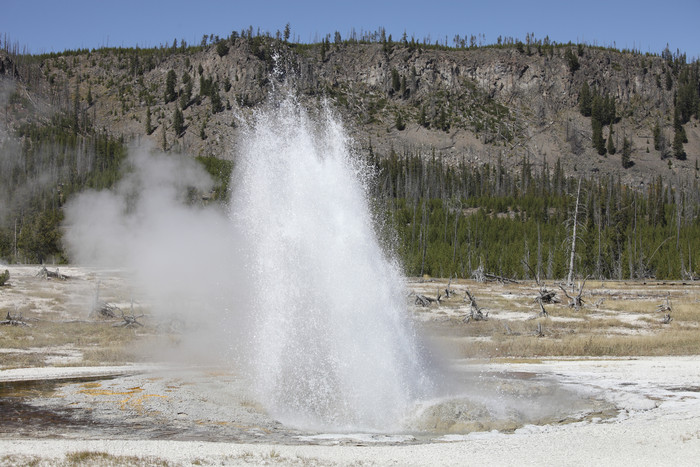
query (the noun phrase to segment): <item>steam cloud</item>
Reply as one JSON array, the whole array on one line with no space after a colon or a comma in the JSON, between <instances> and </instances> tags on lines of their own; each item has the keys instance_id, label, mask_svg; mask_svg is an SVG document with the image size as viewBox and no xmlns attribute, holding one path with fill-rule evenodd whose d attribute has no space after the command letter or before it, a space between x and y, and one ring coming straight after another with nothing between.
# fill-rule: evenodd
<instances>
[{"instance_id":1,"label":"steam cloud","mask_svg":"<svg viewBox=\"0 0 700 467\"><path fill-rule=\"evenodd\" d=\"M131 148L126 163L128 171L116 188L110 191L88 191L76 196L65 207L64 242L71 261L84 265L123 269L134 283L138 296L144 298L157 319L166 318L205 323L226 318L225 310L230 304L230 289L235 282L233 250L236 243L226 213L221 207L186 203L188 188L207 193L212 187L212 179L195 160L185 156L159 153L146 148ZM211 344L224 340L213 338Z\"/></svg>"}]
</instances>

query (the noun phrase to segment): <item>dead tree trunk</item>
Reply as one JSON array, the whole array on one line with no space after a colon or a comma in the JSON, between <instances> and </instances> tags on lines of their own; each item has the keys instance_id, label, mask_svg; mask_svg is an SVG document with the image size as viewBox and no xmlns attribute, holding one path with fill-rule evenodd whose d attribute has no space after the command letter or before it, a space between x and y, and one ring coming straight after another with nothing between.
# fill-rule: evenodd
<instances>
[{"instance_id":1,"label":"dead tree trunk","mask_svg":"<svg viewBox=\"0 0 700 467\"><path fill-rule=\"evenodd\" d=\"M545 284L540 282L538 273L536 273L527 261L523 261L523 263L531 272L534 276L536 282L539 287L539 295L534 300L540 302L540 307L544 303L557 303L560 301L556 297L556 292L546 289Z\"/></svg>"},{"instance_id":2,"label":"dead tree trunk","mask_svg":"<svg viewBox=\"0 0 700 467\"><path fill-rule=\"evenodd\" d=\"M588 275L580 285L577 294L573 297L568 294L565 288L561 283L559 286L562 290L570 302L569 307L573 308L578 311L583 305L584 302L582 298L583 289L588 278Z\"/></svg>"},{"instance_id":3,"label":"dead tree trunk","mask_svg":"<svg viewBox=\"0 0 700 467\"><path fill-rule=\"evenodd\" d=\"M578 219L578 214L580 197L581 183L581 179L579 179L577 194L574 212L573 223L573 228L571 244L571 252L569 265L569 269L567 281L567 286L572 286L573 282L574 264L576 247Z\"/></svg>"},{"instance_id":4,"label":"dead tree trunk","mask_svg":"<svg viewBox=\"0 0 700 467\"><path fill-rule=\"evenodd\" d=\"M445 291L445 297L449 299L451 295L455 295L455 291L450 288L451 282L451 276L449 277L448 283L444 291Z\"/></svg>"},{"instance_id":5,"label":"dead tree trunk","mask_svg":"<svg viewBox=\"0 0 700 467\"><path fill-rule=\"evenodd\" d=\"M484 313L482 309L478 305L475 299L467 288L465 291L465 301L469 298L470 304L470 313L465 317L464 321L468 322L471 320L477 321L486 320L488 317L488 312Z\"/></svg>"},{"instance_id":6,"label":"dead tree trunk","mask_svg":"<svg viewBox=\"0 0 700 467\"><path fill-rule=\"evenodd\" d=\"M435 302L436 300L430 297L420 294L416 294L416 298L414 303L418 306L429 307L431 303Z\"/></svg>"}]
</instances>

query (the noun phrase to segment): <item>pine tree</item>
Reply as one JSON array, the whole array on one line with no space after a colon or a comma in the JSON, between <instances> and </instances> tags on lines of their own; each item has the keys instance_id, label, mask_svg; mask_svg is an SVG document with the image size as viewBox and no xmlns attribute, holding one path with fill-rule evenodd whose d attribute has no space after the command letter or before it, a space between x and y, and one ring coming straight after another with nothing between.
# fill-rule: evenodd
<instances>
[{"instance_id":1,"label":"pine tree","mask_svg":"<svg viewBox=\"0 0 700 467\"><path fill-rule=\"evenodd\" d=\"M167 145L166 126L164 122L162 125L162 139L161 143L162 149L164 152L167 151Z\"/></svg>"},{"instance_id":2,"label":"pine tree","mask_svg":"<svg viewBox=\"0 0 700 467\"><path fill-rule=\"evenodd\" d=\"M177 77L175 71L171 69L168 72L166 76L165 90L164 95L164 100L166 104L173 101L177 98L177 94L175 88L177 81Z\"/></svg>"},{"instance_id":3,"label":"pine tree","mask_svg":"<svg viewBox=\"0 0 700 467\"><path fill-rule=\"evenodd\" d=\"M401 112L397 112L396 115L396 121L395 123L397 130L402 131L405 129L405 125Z\"/></svg>"},{"instance_id":4,"label":"pine tree","mask_svg":"<svg viewBox=\"0 0 700 467\"><path fill-rule=\"evenodd\" d=\"M570 73L573 74L580 68L580 65L577 56L573 52L571 48L567 48L565 54L565 58L567 62L569 69Z\"/></svg>"},{"instance_id":5,"label":"pine tree","mask_svg":"<svg viewBox=\"0 0 700 467\"><path fill-rule=\"evenodd\" d=\"M151 106L147 107L146 117L145 130L146 134L148 135L152 134L153 130L152 123L151 108L149 107Z\"/></svg>"},{"instance_id":6,"label":"pine tree","mask_svg":"<svg viewBox=\"0 0 700 467\"><path fill-rule=\"evenodd\" d=\"M400 91L401 85L400 76L398 72L395 68L392 68L391 72L392 86L392 92L396 92Z\"/></svg>"},{"instance_id":7,"label":"pine tree","mask_svg":"<svg viewBox=\"0 0 700 467\"><path fill-rule=\"evenodd\" d=\"M687 156L683 146L684 140L684 132L676 130L674 134L673 147L672 146L674 157L680 160L685 160Z\"/></svg>"},{"instance_id":8,"label":"pine tree","mask_svg":"<svg viewBox=\"0 0 700 467\"><path fill-rule=\"evenodd\" d=\"M613 141L613 130L612 125L610 125L609 136L608 135L607 146L607 151L610 155L614 155L616 151L616 148Z\"/></svg>"},{"instance_id":9,"label":"pine tree","mask_svg":"<svg viewBox=\"0 0 700 467\"><path fill-rule=\"evenodd\" d=\"M584 116L589 117L591 116L591 112L592 98L590 88L587 82L584 81L579 96L579 105L580 113Z\"/></svg>"},{"instance_id":10,"label":"pine tree","mask_svg":"<svg viewBox=\"0 0 700 467\"><path fill-rule=\"evenodd\" d=\"M605 140L603 136L602 125L598 119L592 118L592 137L593 147L595 148L599 155L605 155L606 149Z\"/></svg>"},{"instance_id":11,"label":"pine tree","mask_svg":"<svg viewBox=\"0 0 700 467\"><path fill-rule=\"evenodd\" d=\"M180 107L184 110L187 108L190 102L192 95L193 86L193 82L191 76L187 72L183 72L182 81L184 85L184 88L180 96Z\"/></svg>"},{"instance_id":12,"label":"pine tree","mask_svg":"<svg viewBox=\"0 0 700 467\"><path fill-rule=\"evenodd\" d=\"M179 107L176 107L173 119L173 128L176 138L181 136L184 130L184 120L183 115Z\"/></svg>"},{"instance_id":13,"label":"pine tree","mask_svg":"<svg viewBox=\"0 0 700 467\"><path fill-rule=\"evenodd\" d=\"M660 125L658 121L657 121L654 127L653 132L654 149L658 151L659 150L661 150L662 146L662 133Z\"/></svg>"},{"instance_id":14,"label":"pine tree","mask_svg":"<svg viewBox=\"0 0 700 467\"><path fill-rule=\"evenodd\" d=\"M429 123L427 118L425 105L423 105L420 110L418 122L421 126L428 128L429 127Z\"/></svg>"},{"instance_id":15,"label":"pine tree","mask_svg":"<svg viewBox=\"0 0 700 467\"><path fill-rule=\"evenodd\" d=\"M632 150L631 143L626 136L623 139L623 145L621 159L622 167L626 169L632 166L633 164L631 160L631 154Z\"/></svg>"},{"instance_id":16,"label":"pine tree","mask_svg":"<svg viewBox=\"0 0 700 467\"><path fill-rule=\"evenodd\" d=\"M212 110L212 113L216 113L221 112L224 108L222 101L220 97L218 87L218 83L213 83L210 90L210 94Z\"/></svg>"},{"instance_id":17,"label":"pine tree","mask_svg":"<svg viewBox=\"0 0 700 467\"><path fill-rule=\"evenodd\" d=\"M219 56L219 57L223 57L228 54L229 50L229 46L227 44L225 40L221 40L217 43L216 47L216 51Z\"/></svg>"}]
</instances>

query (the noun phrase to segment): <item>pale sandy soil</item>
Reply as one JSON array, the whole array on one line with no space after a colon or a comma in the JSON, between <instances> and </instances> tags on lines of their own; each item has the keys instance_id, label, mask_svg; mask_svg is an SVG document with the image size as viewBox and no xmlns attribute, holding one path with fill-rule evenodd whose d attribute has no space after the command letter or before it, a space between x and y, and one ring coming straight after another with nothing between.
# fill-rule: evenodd
<instances>
[{"instance_id":1,"label":"pale sandy soil","mask_svg":"<svg viewBox=\"0 0 700 467\"><path fill-rule=\"evenodd\" d=\"M74 452L106 453L112 456L89 461L83 465L154 465L160 460L172 465L695 465L700 457L700 356L609 358L474 359L458 357L449 360L450 374L457 375L450 393L417 409L406 429L384 433L332 433L285 427L268 415L251 394L245 378L230 369L181 367L128 361L92 366L80 365L85 346L52 340L52 346L0 347L0 465L72 465ZM38 330L46 320L90 320L89 308L99 281L102 297L125 308L130 299L122 281L110 274L81 268L60 269L74 278L70 284L44 281L34 277L36 268L12 268L13 288L0 290L0 312L22 312ZM499 285L489 285L479 291L480 297L500 295L504 302L483 300L491 306L492 320L528 321L538 313L531 300L531 286L505 290ZM461 300L428 309L411 309L417 321L450 327L460 320L468 307ZM645 288L616 291L598 285L587 297L606 296L604 304L587 314L587 320L616 314L610 302L622 294L629 299L651 293ZM646 309L626 312L644 330L653 331L654 308L666 292L653 291ZM43 363L31 368L16 365L26 352L37 354ZM415 283L410 289L435 296L436 283ZM148 339L155 328L147 322L146 330L143 339ZM561 321L580 320L579 316L560 316ZM697 289L691 289L690 301L697 300ZM470 423L477 413L482 425ZM673 298L688 292L682 288Z\"/></svg>"}]
</instances>

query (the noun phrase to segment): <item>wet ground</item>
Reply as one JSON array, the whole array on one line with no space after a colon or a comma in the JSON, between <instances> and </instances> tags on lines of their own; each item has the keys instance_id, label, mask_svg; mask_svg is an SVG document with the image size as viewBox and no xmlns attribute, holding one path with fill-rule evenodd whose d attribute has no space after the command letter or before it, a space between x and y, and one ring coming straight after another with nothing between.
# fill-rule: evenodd
<instances>
[{"instance_id":1,"label":"wet ground","mask_svg":"<svg viewBox=\"0 0 700 467\"><path fill-rule=\"evenodd\" d=\"M552 376L523 371L501 372L468 367L457 369L436 398L418 403L404 422L402 429L384 433L332 433L284 426L271 418L251 396L246 381L234 373L211 370L165 370L140 374L93 378L79 378L59 381L43 380L0 383L0 411L3 415L0 438L139 439L191 441L197 440L245 443L310 444L413 444L448 440L450 436L487 431L511 432L526 425L558 424L612 417L617 414L615 406L590 389L579 391L560 383Z\"/></svg>"}]
</instances>

